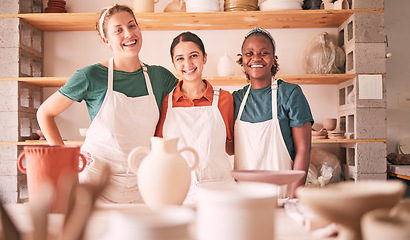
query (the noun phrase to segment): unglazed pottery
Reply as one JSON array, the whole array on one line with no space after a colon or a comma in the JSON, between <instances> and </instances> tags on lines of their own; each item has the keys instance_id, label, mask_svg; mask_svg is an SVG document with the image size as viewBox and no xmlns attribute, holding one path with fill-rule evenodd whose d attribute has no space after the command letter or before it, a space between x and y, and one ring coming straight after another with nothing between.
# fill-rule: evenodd
<instances>
[{"instance_id":1,"label":"unglazed pottery","mask_svg":"<svg viewBox=\"0 0 410 240\"><path fill-rule=\"evenodd\" d=\"M235 72L235 65L233 60L225 53L220 59L219 59L217 68L218 74L219 76L223 77L227 77L232 76Z\"/></svg>"},{"instance_id":2,"label":"unglazed pottery","mask_svg":"<svg viewBox=\"0 0 410 240\"><path fill-rule=\"evenodd\" d=\"M165 7L164 12L185 12L186 10L186 5L184 1L182 0L174 0L171 2Z\"/></svg>"},{"instance_id":3,"label":"unglazed pottery","mask_svg":"<svg viewBox=\"0 0 410 240\"><path fill-rule=\"evenodd\" d=\"M25 146L23 151L18 158L18 167L21 172L27 174L27 178L29 201L37 201L37 199L41 199L41 189L44 184L51 183L54 188L54 194L51 212L62 212L63 210L59 203L64 196L64 192L60 191L60 183L69 178L78 182L78 172L81 172L86 167L86 160L83 154L80 153L80 146ZM81 169L79 166L79 159L81 159ZM25 166L23 166L23 159L25 159Z\"/></svg>"},{"instance_id":4,"label":"unglazed pottery","mask_svg":"<svg viewBox=\"0 0 410 240\"><path fill-rule=\"evenodd\" d=\"M142 197L147 205L154 209L169 205L181 205L185 199L189 190L191 182L191 171L197 167L199 159L195 150L188 147L182 149L178 151L177 148L178 138L166 140L154 136L151 140L152 150L144 147L137 147L130 152L128 159L128 163L131 170L137 174L139 189ZM181 155L182 151L190 151L195 157L195 162L189 165ZM138 158L142 154L147 154L144 159Z\"/></svg>"},{"instance_id":5,"label":"unglazed pottery","mask_svg":"<svg viewBox=\"0 0 410 240\"><path fill-rule=\"evenodd\" d=\"M338 240L358 240L362 239L360 222L361 218L365 213L375 209L384 208L391 209L399 200L403 194L406 187L404 183L397 181L363 181L354 182L343 182L332 184L322 188L317 188L301 187L296 190L296 194L300 199L302 203L306 205L316 213L322 217L338 224L339 229Z\"/></svg>"},{"instance_id":6,"label":"unglazed pottery","mask_svg":"<svg viewBox=\"0 0 410 240\"><path fill-rule=\"evenodd\" d=\"M145 12L154 12L154 4L159 2L159 0L129 0L133 2L133 8L134 12L140 12L138 13Z\"/></svg>"},{"instance_id":7,"label":"unglazed pottery","mask_svg":"<svg viewBox=\"0 0 410 240\"><path fill-rule=\"evenodd\" d=\"M363 240L384 240L388 239L401 240L410 240L410 222L408 213L404 212L400 212L393 214L390 209L377 209L367 213L362 217L361 221Z\"/></svg>"},{"instance_id":8,"label":"unglazed pottery","mask_svg":"<svg viewBox=\"0 0 410 240\"><path fill-rule=\"evenodd\" d=\"M305 175L305 171L297 170L283 170L279 171L269 170L235 170L231 173L234 179L240 182L244 181L251 182L262 182L269 183L277 185L287 185L297 181L301 179Z\"/></svg>"},{"instance_id":9,"label":"unglazed pottery","mask_svg":"<svg viewBox=\"0 0 410 240\"><path fill-rule=\"evenodd\" d=\"M240 183L233 183L210 186L206 186L200 189L198 193L196 230L198 240L270 240L274 239L274 212L276 205L276 186L271 184L255 182L242 182Z\"/></svg>"},{"instance_id":10,"label":"unglazed pottery","mask_svg":"<svg viewBox=\"0 0 410 240\"><path fill-rule=\"evenodd\" d=\"M331 131L335 130L335 129L337 125L337 119L335 118L326 118L324 119L323 120L323 129L324 127L327 131Z\"/></svg>"}]
</instances>

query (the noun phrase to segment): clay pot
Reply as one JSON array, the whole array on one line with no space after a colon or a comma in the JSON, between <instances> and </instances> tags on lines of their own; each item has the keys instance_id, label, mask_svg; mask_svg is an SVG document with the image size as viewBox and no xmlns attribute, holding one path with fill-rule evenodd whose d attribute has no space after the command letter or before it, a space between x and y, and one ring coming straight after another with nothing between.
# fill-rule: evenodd
<instances>
[{"instance_id":1,"label":"clay pot","mask_svg":"<svg viewBox=\"0 0 410 240\"><path fill-rule=\"evenodd\" d=\"M133 0L133 8L134 12L140 12L138 13L145 12L154 12L154 4L159 2L159 0Z\"/></svg>"},{"instance_id":2,"label":"clay pot","mask_svg":"<svg viewBox=\"0 0 410 240\"><path fill-rule=\"evenodd\" d=\"M27 175L28 192L29 196L29 201L39 201L36 199L41 199L41 188L46 184L52 184L54 192L51 209L51 212L60 213L64 211L64 207L59 204L61 202L66 202L66 193L60 191L61 181L66 181L69 179L78 183L78 172L83 171L86 165L86 159L80 152L80 146L25 146L23 151L18 158L18 167L20 171ZM25 163L26 167L23 166L23 159L26 159ZM79 159L81 159L81 168L79 168Z\"/></svg>"},{"instance_id":3,"label":"clay pot","mask_svg":"<svg viewBox=\"0 0 410 240\"><path fill-rule=\"evenodd\" d=\"M327 118L323 119L323 128L324 128L328 131L332 131L336 128L337 124L337 119L335 118Z\"/></svg>"},{"instance_id":4,"label":"clay pot","mask_svg":"<svg viewBox=\"0 0 410 240\"><path fill-rule=\"evenodd\" d=\"M302 203L306 205L318 215L332 222L339 224L339 229L338 240L361 240L361 217L366 213L375 209L382 208L386 208L391 209L399 200L403 196L406 186L403 182L397 181L389 181L373 180L371 181L361 181L355 182L351 181L332 184L322 188L304 187L299 187L296 191L296 193Z\"/></svg>"},{"instance_id":5,"label":"clay pot","mask_svg":"<svg viewBox=\"0 0 410 240\"><path fill-rule=\"evenodd\" d=\"M187 147L177 151L178 138L167 140L156 137L151 138L152 151L144 147L137 147L130 152L128 159L128 164L132 171L137 174L139 188L141 195L145 202L150 208L155 209L170 205L181 205L187 196L191 182L191 171L195 169L198 165L199 157L194 149ZM184 151L188 151L194 154L195 162L189 165L180 153ZM139 154L148 154L144 159L138 158Z\"/></svg>"},{"instance_id":6,"label":"clay pot","mask_svg":"<svg viewBox=\"0 0 410 240\"><path fill-rule=\"evenodd\" d=\"M166 6L164 10L164 12L185 12L186 10L186 5L184 1L182 0L174 0Z\"/></svg>"},{"instance_id":7,"label":"clay pot","mask_svg":"<svg viewBox=\"0 0 410 240\"><path fill-rule=\"evenodd\" d=\"M363 240L382 240L389 239L402 240L406 240L410 239L410 223L408 215L405 211L394 215L392 215L390 209L376 209L365 214L361 219Z\"/></svg>"}]
</instances>

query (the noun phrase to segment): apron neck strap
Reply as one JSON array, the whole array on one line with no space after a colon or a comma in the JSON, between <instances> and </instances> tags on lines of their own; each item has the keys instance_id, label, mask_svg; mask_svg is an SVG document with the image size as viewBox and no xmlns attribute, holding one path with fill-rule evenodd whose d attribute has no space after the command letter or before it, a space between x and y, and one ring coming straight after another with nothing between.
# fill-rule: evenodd
<instances>
[{"instance_id":1,"label":"apron neck strap","mask_svg":"<svg viewBox=\"0 0 410 240\"><path fill-rule=\"evenodd\" d=\"M214 87L213 88L213 99L212 106L216 106L217 108L219 99L220 93L220 88Z\"/></svg>"},{"instance_id":2,"label":"apron neck strap","mask_svg":"<svg viewBox=\"0 0 410 240\"><path fill-rule=\"evenodd\" d=\"M109 91L113 91L113 69L114 71L113 62L113 57L109 59L108 66L108 86L107 90Z\"/></svg>"},{"instance_id":3,"label":"apron neck strap","mask_svg":"<svg viewBox=\"0 0 410 240\"><path fill-rule=\"evenodd\" d=\"M277 90L278 88L277 79L272 78L271 91L272 89L272 119L277 119Z\"/></svg>"}]
</instances>

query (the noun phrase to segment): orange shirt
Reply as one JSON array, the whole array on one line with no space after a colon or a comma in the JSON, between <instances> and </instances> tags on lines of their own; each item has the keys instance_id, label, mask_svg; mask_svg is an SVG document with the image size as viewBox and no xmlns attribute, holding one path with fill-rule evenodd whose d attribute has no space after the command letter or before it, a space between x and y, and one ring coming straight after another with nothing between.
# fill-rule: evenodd
<instances>
[{"instance_id":1,"label":"orange shirt","mask_svg":"<svg viewBox=\"0 0 410 240\"><path fill-rule=\"evenodd\" d=\"M203 80L206 84L206 89L201 98L192 100L188 98L183 94L181 90L181 86L183 81L179 81L174 91L172 98L172 107L183 107L206 106L211 106L213 99L213 88L211 84L207 81ZM221 89L218 104L218 108L220 112L226 127L227 142L232 143L233 141L233 129L234 119L233 121L234 107L233 98L231 94L227 91ZM160 117L158 124L156 129L155 136L159 137L163 137L163 127L165 120L168 107L168 101L169 97L168 94L163 101Z\"/></svg>"}]
</instances>

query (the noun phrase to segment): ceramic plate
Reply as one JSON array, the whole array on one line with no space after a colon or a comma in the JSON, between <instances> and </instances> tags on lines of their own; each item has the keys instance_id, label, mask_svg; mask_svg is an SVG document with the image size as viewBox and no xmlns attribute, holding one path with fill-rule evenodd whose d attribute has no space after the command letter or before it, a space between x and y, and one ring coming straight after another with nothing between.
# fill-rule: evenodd
<instances>
[{"instance_id":1,"label":"ceramic plate","mask_svg":"<svg viewBox=\"0 0 410 240\"><path fill-rule=\"evenodd\" d=\"M398 147L399 153L404 154L410 154L410 138L408 137L409 138L405 138L400 141Z\"/></svg>"},{"instance_id":2,"label":"ceramic plate","mask_svg":"<svg viewBox=\"0 0 410 240\"><path fill-rule=\"evenodd\" d=\"M234 179L240 182L242 181L261 182L269 183L279 185L285 185L290 184L301 179L304 175L306 171L292 170L284 170L280 171L268 170L235 170L231 172Z\"/></svg>"}]
</instances>

